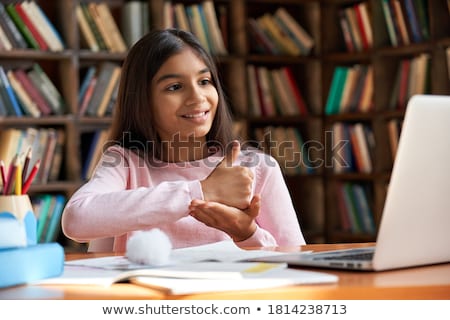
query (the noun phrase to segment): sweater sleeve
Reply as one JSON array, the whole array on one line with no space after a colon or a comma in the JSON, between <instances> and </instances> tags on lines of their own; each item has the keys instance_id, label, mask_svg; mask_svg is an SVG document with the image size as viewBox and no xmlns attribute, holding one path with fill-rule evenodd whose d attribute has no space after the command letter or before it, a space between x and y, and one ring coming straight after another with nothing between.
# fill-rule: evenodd
<instances>
[{"instance_id":1,"label":"sweater sleeve","mask_svg":"<svg viewBox=\"0 0 450 320\"><path fill-rule=\"evenodd\" d=\"M249 238L236 244L242 247L267 246L297 246L305 244L305 242L293 204L291 197L279 165L277 161L269 155L257 153L258 157L254 157L260 162L255 166L256 182L254 192L261 195L261 207L260 212L256 220L258 227L254 234Z\"/></svg>"},{"instance_id":2,"label":"sweater sleeve","mask_svg":"<svg viewBox=\"0 0 450 320\"><path fill-rule=\"evenodd\" d=\"M86 242L93 239L117 236L132 231L150 228L176 221L188 215L188 207L191 200L195 198L203 198L200 182L196 180L190 181L166 181L155 186L151 186L148 170L141 165L140 169L123 153L113 150L103 156L91 179L76 192L67 203L62 216L62 227L65 235L70 238L79 242ZM130 189L130 180L138 187ZM112 165L110 159L120 160Z\"/></svg>"}]
</instances>

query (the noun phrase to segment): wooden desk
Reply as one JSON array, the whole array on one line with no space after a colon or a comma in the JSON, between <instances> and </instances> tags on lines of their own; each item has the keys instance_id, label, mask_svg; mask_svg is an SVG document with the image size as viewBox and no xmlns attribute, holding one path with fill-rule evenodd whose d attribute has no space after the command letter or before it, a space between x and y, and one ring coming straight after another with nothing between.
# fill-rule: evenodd
<instances>
[{"instance_id":1,"label":"wooden desk","mask_svg":"<svg viewBox=\"0 0 450 320\"><path fill-rule=\"evenodd\" d=\"M180 296L166 296L147 288L128 284L116 284L107 288L96 286L70 285L34 286L30 285L20 286L0 290L0 299L136 299L197 299L201 300L242 299L250 300L259 299L273 300L280 299L316 299L320 300L359 299L431 299L435 300L450 299L450 263L437 265L379 272L367 272L339 271L320 269L320 270L338 275L340 281L335 284L327 284L292 286L275 289L209 293ZM374 244L334 244L332 245L308 245L301 249L319 251L339 248L360 247ZM99 256L99 254L68 254L66 259L75 259ZM294 250L292 247L284 249L290 251Z\"/></svg>"}]
</instances>

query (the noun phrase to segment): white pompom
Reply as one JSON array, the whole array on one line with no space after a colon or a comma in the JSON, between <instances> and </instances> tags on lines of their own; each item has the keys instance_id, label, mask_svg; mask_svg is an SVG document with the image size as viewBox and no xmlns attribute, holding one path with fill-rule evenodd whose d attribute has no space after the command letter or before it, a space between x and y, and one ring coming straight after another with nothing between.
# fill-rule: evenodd
<instances>
[{"instance_id":1,"label":"white pompom","mask_svg":"<svg viewBox=\"0 0 450 320\"><path fill-rule=\"evenodd\" d=\"M126 257L132 262L142 264L158 266L168 264L172 247L172 243L166 234L159 229L154 229L147 231L140 231L136 232L129 238L127 242Z\"/></svg>"}]
</instances>

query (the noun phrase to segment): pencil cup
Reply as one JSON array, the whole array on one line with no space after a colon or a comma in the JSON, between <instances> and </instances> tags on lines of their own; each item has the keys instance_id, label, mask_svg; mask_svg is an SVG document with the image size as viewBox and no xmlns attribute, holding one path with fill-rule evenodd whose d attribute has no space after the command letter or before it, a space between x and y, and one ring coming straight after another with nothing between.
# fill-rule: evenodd
<instances>
[{"instance_id":1,"label":"pencil cup","mask_svg":"<svg viewBox=\"0 0 450 320\"><path fill-rule=\"evenodd\" d=\"M32 207L30 199L28 195L2 195L0 198L0 249L16 247L22 247L30 245L34 245L37 243L36 230L37 222Z\"/></svg>"}]
</instances>

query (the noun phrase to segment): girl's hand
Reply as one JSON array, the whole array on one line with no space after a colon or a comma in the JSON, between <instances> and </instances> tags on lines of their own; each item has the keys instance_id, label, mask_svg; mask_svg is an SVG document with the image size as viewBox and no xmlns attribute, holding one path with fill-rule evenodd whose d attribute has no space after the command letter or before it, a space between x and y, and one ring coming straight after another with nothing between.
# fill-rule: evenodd
<instances>
[{"instance_id":1,"label":"girl's hand","mask_svg":"<svg viewBox=\"0 0 450 320\"><path fill-rule=\"evenodd\" d=\"M245 240L252 236L256 229L256 225L255 218L258 216L260 208L260 195L255 195L252 199L250 204L247 209L243 210L223 204L218 202L198 200L196 199L192 201L189 207L190 215L199 221L210 227L213 227L226 233L236 242Z\"/></svg>"},{"instance_id":2,"label":"girl's hand","mask_svg":"<svg viewBox=\"0 0 450 320\"><path fill-rule=\"evenodd\" d=\"M246 209L249 205L252 191L253 177L253 173L249 168L241 166L233 166L233 164L237 159L240 152L240 145L238 141L235 141L231 151L211 173L206 179L200 181L205 201L219 202L223 204L241 209Z\"/></svg>"}]
</instances>

